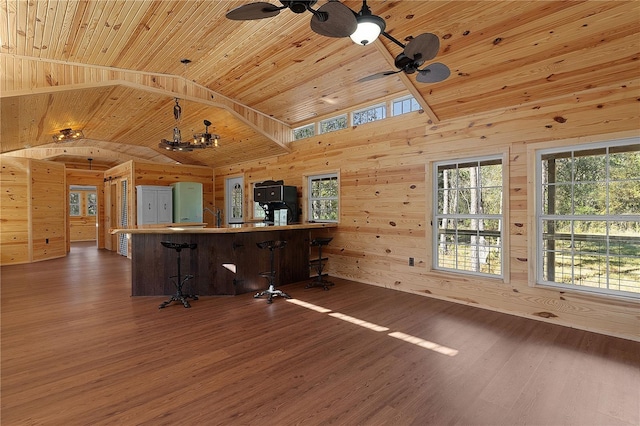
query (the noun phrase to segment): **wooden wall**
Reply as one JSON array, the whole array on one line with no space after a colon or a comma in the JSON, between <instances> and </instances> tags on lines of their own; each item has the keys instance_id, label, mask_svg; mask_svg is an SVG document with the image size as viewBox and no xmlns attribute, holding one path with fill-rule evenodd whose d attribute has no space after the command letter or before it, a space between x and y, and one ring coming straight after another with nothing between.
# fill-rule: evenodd
<instances>
[{"instance_id":1,"label":"wooden wall","mask_svg":"<svg viewBox=\"0 0 640 426\"><path fill-rule=\"evenodd\" d=\"M1 253L0 264L5 265L33 262L65 256L67 252L67 223L66 218L67 200L65 168L63 164L46 161L30 159L3 157L1 161L2 167L0 175L0 181L2 188L0 199L0 208L1 224L0 233Z\"/></svg>"},{"instance_id":2,"label":"wooden wall","mask_svg":"<svg viewBox=\"0 0 640 426\"><path fill-rule=\"evenodd\" d=\"M283 179L287 185L296 185L304 196L304 175L336 171L340 178L340 226L329 234L335 237L325 252L331 257L327 265L329 274L374 285L457 302L627 338L640 340L640 303L626 299L590 296L581 293L533 286L532 270L534 238L530 230L534 213L531 173L535 148L640 136L640 111L635 82L615 89L590 91L578 96L561 99L557 109L531 104L508 110L500 110L458 121L445 121L433 126L421 113L413 113L295 142L291 153L280 157L216 169L216 192L221 206L225 177L244 176L248 195L250 183L270 179ZM488 154L503 154L508 168L508 198L505 202L507 237L505 243L507 274L505 279L491 279L431 270L431 166L434 161L455 159ZM415 266L409 266L408 257L415 257Z\"/></svg>"}]
</instances>

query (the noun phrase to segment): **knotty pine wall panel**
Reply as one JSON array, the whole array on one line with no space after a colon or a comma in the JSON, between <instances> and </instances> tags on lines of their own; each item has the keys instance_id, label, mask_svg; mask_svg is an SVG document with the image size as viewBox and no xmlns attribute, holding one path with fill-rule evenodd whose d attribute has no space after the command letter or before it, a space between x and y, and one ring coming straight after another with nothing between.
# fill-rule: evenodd
<instances>
[{"instance_id":1,"label":"knotty pine wall panel","mask_svg":"<svg viewBox=\"0 0 640 426\"><path fill-rule=\"evenodd\" d=\"M2 193L0 209L2 226L1 233L1 265L33 262L65 256L67 251L65 168L63 164L33 159L3 157L0 178Z\"/></svg>"},{"instance_id":2,"label":"knotty pine wall panel","mask_svg":"<svg viewBox=\"0 0 640 426\"><path fill-rule=\"evenodd\" d=\"M0 185L2 189L0 193L0 264L4 265L28 262L30 258L29 221L30 192L29 167L29 159L2 157L1 162Z\"/></svg>"},{"instance_id":3,"label":"knotty pine wall panel","mask_svg":"<svg viewBox=\"0 0 640 426\"><path fill-rule=\"evenodd\" d=\"M431 123L421 113L412 113L294 142L291 153L283 156L216 169L217 206L224 204L224 179L243 175L246 188L246 202L252 201L249 184L269 179L283 179L287 185L297 185L299 194L305 194L306 175L336 171L340 177L340 222L338 228L325 233L335 239L322 251L328 255L327 271L332 275L375 285L618 336L640 341L640 303L621 299L598 297L530 285L533 280L531 255L535 238L530 233L534 213L532 185L532 147L562 146L640 136L640 111L635 80L625 87L594 90L582 95L559 100L560 108L542 107L532 103L508 110L495 111L463 120ZM503 155L507 176L505 192L505 250L506 276L502 279L485 278L432 270L431 227L431 168L434 161L462 159L481 155ZM416 267L408 266L408 257L414 257Z\"/></svg>"},{"instance_id":4,"label":"knotty pine wall panel","mask_svg":"<svg viewBox=\"0 0 640 426\"><path fill-rule=\"evenodd\" d=\"M31 229L33 261L37 261L65 256L67 252L67 199L66 176L64 164L59 164L54 162L37 160L31 160Z\"/></svg>"}]
</instances>

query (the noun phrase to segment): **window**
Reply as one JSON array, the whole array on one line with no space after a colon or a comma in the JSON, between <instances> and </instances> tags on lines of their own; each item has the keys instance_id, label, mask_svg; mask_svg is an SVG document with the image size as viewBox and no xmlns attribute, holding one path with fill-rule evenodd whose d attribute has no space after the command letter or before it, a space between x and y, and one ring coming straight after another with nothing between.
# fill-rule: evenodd
<instances>
[{"instance_id":1,"label":"window","mask_svg":"<svg viewBox=\"0 0 640 426\"><path fill-rule=\"evenodd\" d=\"M503 170L501 157L463 160L458 162L439 162L434 165L434 222L438 231L433 233L434 261L434 269L455 271L487 276L501 277L503 273L503 252L502 248L503 236Z\"/></svg>"},{"instance_id":2,"label":"window","mask_svg":"<svg viewBox=\"0 0 640 426\"><path fill-rule=\"evenodd\" d=\"M70 192L69 211L69 215L72 216L81 216L81 193L77 192Z\"/></svg>"},{"instance_id":3,"label":"window","mask_svg":"<svg viewBox=\"0 0 640 426\"><path fill-rule=\"evenodd\" d=\"M337 172L331 174L317 175L308 177L309 206L308 215L310 221L329 222L337 222L339 217L339 182Z\"/></svg>"},{"instance_id":4,"label":"window","mask_svg":"<svg viewBox=\"0 0 640 426\"><path fill-rule=\"evenodd\" d=\"M321 121L319 124L319 129L321 134L339 130L346 129L347 125L347 119L346 115L340 115L342 116L335 117Z\"/></svg>"},{"instance_id":5,"label":"window","mask_svg":"<svg viewBox=\"0 0 640 426\"><path fill-rule=\"evenodd\" d=\"M370 122L384 119L386 114L386 109L384 104L380 105L372 106L371 107L353 112L352 117L353 125L358 125Z\"/></svg>"},{"instance_id":6,"label":"window","mask_svg":"<svg viewBox=\"0 0 640 426\"><path fill-rule=\"evenodd\" d=\"M297 140L314 136L315 134L315 123L313 123L308 125L300 127L293 129L294 140Z\"/></svg>"},{"instance_id":7,"label":"window","mask_svg":"<svg viewBox=\"0 0 640 426\"><path fill-rule=\"evenodd\" d=\"M392 108L393 116L397 116L411 112L420 110L421 108L419 104L413 96L410 96L397 99L392 102Z\"/></svg>"},{"instance_id":8,"label":"window","mask_svg":"<svg viewBox=\"0 0 640 426\"><path fill-rule=\"evenodd\" d=\"M256 219L265 219L266 216L265 211L262 207L260 203L254 200L253 203L253 218ZM255 187L256 183L253 183L252 186L255 191ZM252 194L256 193L252 190Z\"/></svg>"},{"instance_id":9,"label":"window","mask_svg":"<svg viewBox=\"0 0 640 426\"><path fill-rule=\"evenodd\" d=\"M244 181L243 177L236 177L234 178L227 178L225 182L225 188L226 194L225 198L226 220L227 224L239 223L243 223L243 204L244 196L243 189Z\"/></svg>"},{"instance_id":10,"label":"window","mask_svg":"<svg viewBox=\"0 0 640 426\"><path fill-rule=\"evenodd\" d=\"M95 192L91 192L93 193L87 193L87 213L86 211L87 216L96 216L97 212L97 196Z\"/></svg>"},{"instance_id":11,"label":"window","mask_svg":"<svg viewBox=\"0 0 640 426\"><path fill-rule=\"evenodd\" d=\"M537 198L536 212L537 222L537 283L609 294L625 294L640 298L640 144L635 140L559 149L540 150L536 154L537 178L536 192Z\"/></svg>"}]
</instances>

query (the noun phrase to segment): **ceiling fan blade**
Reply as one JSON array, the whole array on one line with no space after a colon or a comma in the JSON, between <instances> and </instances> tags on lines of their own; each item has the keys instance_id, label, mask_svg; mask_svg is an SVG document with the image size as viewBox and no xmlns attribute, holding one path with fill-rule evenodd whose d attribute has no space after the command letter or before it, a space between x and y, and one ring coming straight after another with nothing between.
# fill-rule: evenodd
<instances>
[{"instance_id":1,"label":"ceiling fan blade","mask_svg":"<svg viewBox=\"0 0 640 426\"><path fill-rule=\"evenodd\" d=\"M409 41L404 50L404 54L410 58L411 58L420 65L426 61L433 59L438 53L440 46L439 38L435 35L430 33L423 33Z\"/></svg>"},{"instance_id":2,"label":"ceiling fan blade","mask_svg":"<svg viewBox=\"0 0 640 426\"><path fill-rule=\"evenodd\" d=\"M329 37L348 37L355 32L357 25L356 17L352 10L338 1L330 1L320 7L311 19L311 29L318 34Z\"/></svg>"},{"instance_id":3,"label":"ceiling fan blade","mask_svg":"<svg viewBox=\"0 0 640 426\"><path fill-rule=\"evenodd\" d=\"M450 72L449 68L445 65L441 63L432 63L423 69L418 71L416 78L417 81L423 83L434 83L442 81L446 79L450 76Z\"/></svg>"},{"instance_id":4,"label":"ceiling fan blade","mask_svg":"<svg viewBox=\"0 0 640 426\"><path fill-rule=\"evenodd\" d=\"M280 11L287 6L279 7L267 2L254 2L256 3L245 4L231 10L226 13L226 18L233 20L254 20L268 18L278 15Z\"/></svg>"},{"instance_id":5,"label":"ceiling fan blade","mask_svg":"<svg viewBox=\"0 0 640 426\"><path fill-rule=\"evenodd\" d=\"M391 71L381 72L361 78L361 79L357 80L357 82L365 82L373 80L384 77L390 75L396 74L402 71L400 70L396 71Z\"/></svg>"}]
</instances>

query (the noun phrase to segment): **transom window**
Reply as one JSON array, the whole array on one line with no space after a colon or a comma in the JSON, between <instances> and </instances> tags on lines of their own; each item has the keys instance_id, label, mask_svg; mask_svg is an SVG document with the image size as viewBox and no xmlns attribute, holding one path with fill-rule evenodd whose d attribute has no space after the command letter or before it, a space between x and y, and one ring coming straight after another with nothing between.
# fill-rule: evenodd
<instances>
[{"instance_id":1,"label":"transom window","mask_svg":"<svg viewBox=\"0 0 640 426\"><path fill-rule=\"evenodd\" d=\"M456 162L437 162L434 168L434 225L437 230L433 233L434 261L434 269L447 270L489 276L503 276L503 252L502 248L503 236L503 170L501 157L484 158L464 160Z\"/></svg>"},{"instance_id":2,"label":"transom window","mask_svg":"<svg viewBox=\"0 0 640 426\"><path fill-rule=\"evenodd\" d=\"M314 136L315 134L315 123L313 123L308 125L300 127L293 129L294 140L297 140Z\"/></svg>"},{"instance_id":3,"label":"transom window","mask_svg":"<svg viewBox=\"0 0 640 426\"><path fill-rule=\"evenodd\" d=\"M356 111L354 111L352 115L352 119L353 125L358 125L366 123L384 119L386 115L386 108L384 104L380 104Z\"/></svg>"},{"instance_id":4,"label":"transom window","mask_svg":"<svg viewBox=\"0 0 640 426\"><path fill-rule=\"evenodd\" d=\"M393 116L397 116L411 112L420 110L421 108L419 104L413 96L403 97L404 98L395 99L392 103L392 110Z\"/></svg>"},{"instance_id":5,"label":"transom window","mask_svg":"<svg viewBox=\"0 0 640 426\"><path fill-rule=\"evenodd\" d=\"M337 222L339 217L339 182L337 173L329 173L331 174L316 175L308 177L308 192L309 196L308 203L308 216L310 221L327 222Z\"/></svg>"},{"instance_id":6,"label":"transom window","mask_svg":"<svg viewBox=\"0 0 640 426\"><path fill-rule=\"evenodd\" d=\"M320 121L319 126L319 130L321 134L339 130L347 128L347 118L346 114Z\"/></svg>"},{"instance_id":7,"label":"transom window","mask_svg":"<svg viewBox=\"0 0 640 426\"><path fill-rule=\"evenodd\" d=\"M635 140L558 149L541 150L537 152L537 283L611 294L625 294L640 298L640 142Z\"/></svg>"}]
</instances>

